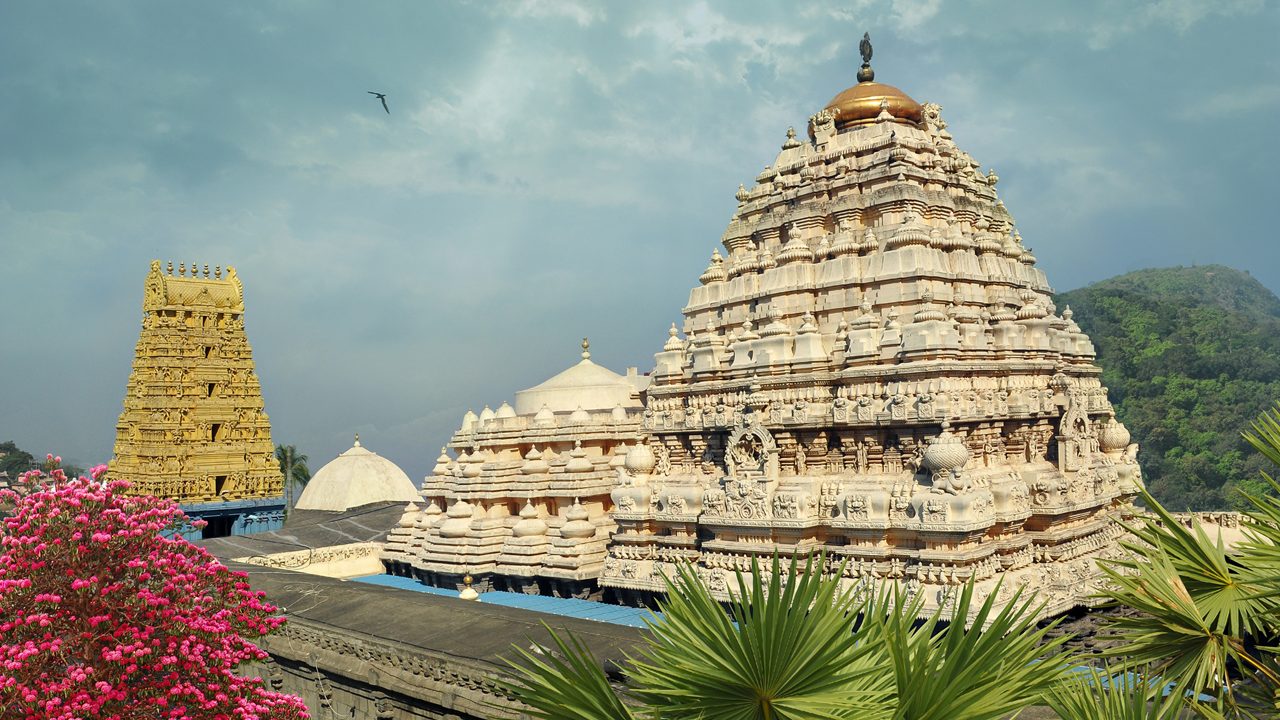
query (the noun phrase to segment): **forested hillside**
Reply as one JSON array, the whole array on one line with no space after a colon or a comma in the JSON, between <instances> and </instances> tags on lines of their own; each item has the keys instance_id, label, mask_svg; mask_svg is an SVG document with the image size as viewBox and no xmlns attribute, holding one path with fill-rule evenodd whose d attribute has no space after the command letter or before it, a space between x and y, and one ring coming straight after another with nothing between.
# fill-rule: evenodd
<instances>
[{"instance_id":1,"label":"forested hillside","mask_svg":"<svg viewBox=\"0 0 1280 720\"><path fill-rule=\"evenodd\" d=\"M1245 272L1222 266L1199 266L1137 271L1058 295L1058 309L1070 304L1078 323L1094 341L1117 414L1141 445L1140 461L1151 493L1171 509L1222 509L1242 506L1239 490L1261 491L1260 470L1269 466L1240 436L1254 418L1280 401L1280 299Z\"/></svg>"}]
</instances>

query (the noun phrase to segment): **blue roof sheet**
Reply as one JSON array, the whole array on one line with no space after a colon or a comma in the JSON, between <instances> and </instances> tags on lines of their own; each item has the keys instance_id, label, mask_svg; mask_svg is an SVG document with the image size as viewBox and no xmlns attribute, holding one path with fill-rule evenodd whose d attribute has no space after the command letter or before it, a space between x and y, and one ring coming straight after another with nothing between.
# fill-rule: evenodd
<instances>
[{"instance_id":1,"label":"blue roof sheet","mask_svg":"<svg viewBox=\"0 0 1280 720\"><path fill-rule=\"evenodd\" d=\"M646 608L636 608L580 599L564 598L499 591L482 592L479 597L481 602L502 606L619 625L643 628L646 620L653 622L660 618L660 614ZM351 579L355 581L457 598L457 590L428 586L414 579L389 575L373 575Z\"/></svg>"}]
</instances>

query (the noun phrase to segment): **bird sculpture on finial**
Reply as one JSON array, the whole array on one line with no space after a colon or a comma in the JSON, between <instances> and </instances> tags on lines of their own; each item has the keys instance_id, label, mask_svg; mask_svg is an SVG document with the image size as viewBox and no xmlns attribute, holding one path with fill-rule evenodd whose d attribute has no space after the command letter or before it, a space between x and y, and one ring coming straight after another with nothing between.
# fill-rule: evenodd
<instances>
[{"instance_id":1,"label":"bird sculpture on finial","mask_svg":"<svg viewBox=\"0 0 1280 720\"><path fill-rule=\"evenodd\" d=\"M584 337L582 341L581 346L583 351L581 355L582 359L585 360L590 359L589 344L588 338Z\"/></svg>"},{"instance_id":2,"label":"bird sculpture on finial","mask_svg":"<svg viewBox=\"0 0 1280 720\"><path fill-rule=\"evenodd\" d=\"M862 60L862 64L860 69L857 74L857 80L860 82L870 82L874 80L874 72L871 67L870 62L872 57L873 51L872 45L870 41L869 33L865 33L859 44L859 49Z\"/></svg>"}]
</instances>

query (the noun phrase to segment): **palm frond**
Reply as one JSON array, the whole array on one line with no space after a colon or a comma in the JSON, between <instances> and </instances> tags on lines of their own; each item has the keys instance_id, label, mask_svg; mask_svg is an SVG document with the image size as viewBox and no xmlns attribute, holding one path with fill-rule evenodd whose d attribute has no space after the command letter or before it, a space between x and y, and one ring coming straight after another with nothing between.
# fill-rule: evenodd
<instances>
[{"instance_id":1,"label":"palm frond","mask_svg":"<svg viewBox=\"0 0 1280 720\"><path fill-rule=\"evenodd\" d=\"M1174 693L1162 694L1164 681L1151 679L1145 674L1131 671L1122 666L1115 668L1105 666L1101 668L1081 668L1053 687L1045 696L1046 703L1062 717L1074 720L1177 720L1186 704Z\"/></svg>"},{"instance_id":2,"label":"palm frond","mask_svg":"<svg viewBox=\"0 0 1280 720\"><path fill-rule=\"evenodd\" d=\"M1067 637L1045 640L1053 625L1037 626L1038 606L1018 593L1006 604L997 610L998 585L974 611L974 588L972 582L961 588L952 613L937 610L922 623L915 622L919 609L919 599L907 601L902 593L895 593L889 611L873 617L884 624L885 648L894 671L897 691L897 718L916 720L994 720L1007 717L1036 701L1060 679L1068 667L1062 658L1049 657Z\"/></svg>"},{"instance_id":3,"label":"palm frond","mask_svg":"<svg viewBox=\"0 0 1280 720\"><path fill-rule=\"evenodd\" d=\"M1256 420L1252 424L1253 431L1243 433L1244 438L1256 449L1275 464L1280 467L1280 405L1276 408L1264 413Z\"/></svg>"},{"instance_id":4,"label":"palm frond","mask_svg":"<svg viewBox=\"0 0 1280 720\"><path fill-rule=\"evenodd\" d=\"M651 625L651 643L631 665L631 676L636 686L635 695L664 710L664 717L712 720L832 720L842 718L889 718L891 677L874 663L879 655L874 645L860 641L852 629L866 602L855 589L843 587L839 575L823 577L820 561L809 560L801 570L794 559L787 568L775 557L767 574L754 562L750 579L740 574L727 613L690 568L680 566L675 579L668 579L667 598L661 607L662 619Z\"/></svg>"},{"instance_id":5,"label":"palm frond","mask_svg":"<svg viewBox=\"0 0 1280 720\"><path fill-rule=\"evenodd\" d=\"M1109 657L1121 657L1173 682L1179 696L1188 692L1219 697L1233 712L1237 705L1230 667L1257 668L1257 653L1249 647L1249 638L1266 631L1274 621L1270 600L1252 572L1228 556L1220 539L1213 542L1196 522L1191 529L1185 528L1151 497L1143 494L1158 519L1146 518L1141 525L1130 529L1139 541L1122 543L1129 553L1129 558L1102 562L1102 569L1112 582L1106 594L1114 600L1137 611L1137 615L1115 618L1107 629L1124 644L1104 654Z\"/></svg>"},{"instance_id":6,"label":"palm frond","mask_svg":"<svg viewBox=\"0 0 1280 720\"><path fill-rule=\"evenodd\" d=\"M610 685L600 664L585 645L571 635L567 640L544 624L555 646L555 651L540 650L537 654L515 646L520 661L505 659L515 679L501 682L504 691L527 706L529 717L545 720L633 720L637 718Z\"/></svg>"}]
</instances>

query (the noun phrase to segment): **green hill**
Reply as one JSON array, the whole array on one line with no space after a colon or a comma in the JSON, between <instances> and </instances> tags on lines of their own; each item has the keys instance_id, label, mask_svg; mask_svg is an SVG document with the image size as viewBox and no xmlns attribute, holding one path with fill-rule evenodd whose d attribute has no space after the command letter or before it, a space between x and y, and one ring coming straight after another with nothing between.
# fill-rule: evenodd
<instances>
[{"instance_id":1,"label":"green hill","mask_svg":"<svg viewBox=\"0 0 1280 720\"><path fill-rule=\"evenodd\" d=\"M1262 491L1258 473L1268 465L1240 436L1254 418L1280 401L1280 298L1246 273L1221 265L1141 270L1058 295L1058 308L1070 305L1079 324L1093 339L1118 417L1141 445L1140 461L1151 493L1173 510L1240 508L1239 489Z\"/></svg>"}]
</instances>

